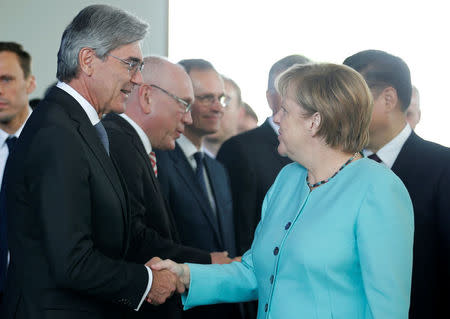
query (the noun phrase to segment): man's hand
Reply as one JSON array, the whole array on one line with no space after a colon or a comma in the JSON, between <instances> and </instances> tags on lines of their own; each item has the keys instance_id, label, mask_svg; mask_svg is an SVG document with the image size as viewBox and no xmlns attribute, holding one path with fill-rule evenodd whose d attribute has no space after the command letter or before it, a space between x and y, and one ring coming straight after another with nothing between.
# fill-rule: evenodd
<instances>
[{"instance_id":1,"label":"man's hand","mask_svg":"<svg viewBox=\"0 0 450 319\"><path fill-rule=\"evenodd\" d=\"M161 262L161 259L159 257L155 257L146 263L146 267L147 266L152 268L153 279L151 288L146 300L150 303L154 305L158 305L164 303L168 298L172 296L175 291L182 293L185 291L185 286L180 282L175 274L165 269L159 270L154 269L150 266Z\"/></svg>"},{"instance_id":2,"label":"man's hand","mask_svg":"<svg viewBox=\"0 0 450 319\"><path fill-rule=\"evenodd\" d=\"M226 251L222 252L214 252L210 253L211 259L211 263L214 264L228 264L232 262L233 261L232 259L228 257L228 252Z\"/></svg>"},{"instance_id":3,"label":"man's hand","mask_svg":"<svg viewBox=\"0 0 450 319\"><path fill-rule=\"evenodd\" d=\"M161 271L165 269L177 275L180 281L185 289L188 289L190 284L190 270L187 264L180 264L176 263L169 259L167 259L151 266L151 269L155 271ZM183 290L184 293L184 289Z\"/></svg>"}]
</instances>

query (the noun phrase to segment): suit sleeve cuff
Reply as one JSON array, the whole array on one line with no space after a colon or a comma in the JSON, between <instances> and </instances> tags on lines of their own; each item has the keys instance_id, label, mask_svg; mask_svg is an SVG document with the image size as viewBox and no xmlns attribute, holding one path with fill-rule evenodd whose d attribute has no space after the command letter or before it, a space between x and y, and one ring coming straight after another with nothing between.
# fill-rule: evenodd
<instances>
[{"instance_id":1,"label":"suit sleeve cuff","mask_svg":"<svg viewBox=\"0 0 450 319\"><path fill-rule=\"evenodd\" d=\"M137 307L133 310L138 311L142 305L142 304L146 298L148 294L151 289L152 283L153 278L151 269L149 267L145 266L148 272L148 282L147 287L143 296Z\"/></svg>"}]
</instances>

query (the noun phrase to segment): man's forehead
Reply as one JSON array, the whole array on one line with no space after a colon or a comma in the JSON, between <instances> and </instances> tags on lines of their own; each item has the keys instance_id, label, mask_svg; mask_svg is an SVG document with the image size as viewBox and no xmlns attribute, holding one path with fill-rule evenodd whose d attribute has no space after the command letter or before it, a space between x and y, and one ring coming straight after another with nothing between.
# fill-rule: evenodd
<instances>
[{"instance_id":1,"label":"man's forehead","mask_svg":"<svg viewBox=\"0 0 450 319\"><path fill-rule=\"evenodd\" d=\"M219 74L214 70L192 70L189 74L191 78L194 90L195 91L201 91L204 93L214 93L217 91L224 91L224 86L223 81Z\"/></svg>"},{"instance_id":2,"label":"man's forehead","mask_svg":"<svg viewBox=\"0 0 450 319\"><path fill-rule=\"evenodd\" d=\"M7 51L3 51L1 52L0 53L0 72L4 73L5 72L11 72L21 70L21 69L18 57L14 52Z\"/></svg>"}]
</instances>

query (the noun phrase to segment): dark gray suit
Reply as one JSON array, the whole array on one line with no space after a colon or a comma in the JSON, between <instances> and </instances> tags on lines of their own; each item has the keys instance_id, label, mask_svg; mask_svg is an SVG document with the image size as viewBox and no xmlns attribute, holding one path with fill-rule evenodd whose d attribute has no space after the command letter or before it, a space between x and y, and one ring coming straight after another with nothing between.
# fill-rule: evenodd
<instances>
[{"instance_id":1,"label":"dark gray suit","mask_svg":"<svg viewBox=\"0 0 450 319\"><path fill-rule=\"evenodd\" d=\"M15 214L9 214L9 240L11 256L5 299L6 312L2 318L120 318L126 309L133 309L137 307L147 287L148 274L144 265L124 262L130 240L130 220L127 195L113 162L102 145L95 129L84 111L75 99L61 89L54 87L30 117L10 158L6 183L7 210Z\"/></svg>"},{"instance_id":2,"label":"dark gray suit","mask_svg":"<svg viewBox=\"0 0 450 319\"><path fill-rule=\"evenodd\" d=\"M111 156L116 160L123 177L126 183L130 198L133 228L135 232L127 258L132 261L143 263L155 256L165 259L169 258L177 262L190 262L208 264L212 261L209 252L181 245L178 232L171 212L165 201L144 146L135 129L123 118L115 114L109 114L102 121L109 135ZM181 306L178 301L179 296L175 296L164 304L159 306L144 305L142 310L134 314L130 312L131 317L148 318L181 318Z\"/></svg>"}]
</instances>

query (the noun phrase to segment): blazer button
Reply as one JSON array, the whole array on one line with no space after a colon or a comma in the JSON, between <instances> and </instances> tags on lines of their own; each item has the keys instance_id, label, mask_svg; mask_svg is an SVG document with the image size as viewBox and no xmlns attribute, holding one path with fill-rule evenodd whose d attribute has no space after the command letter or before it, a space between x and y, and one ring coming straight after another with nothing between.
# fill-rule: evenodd
<instances>
[{"instance_id":1,"label":"blazer button","mask_svg":"<svg viewBox=\"0 0 450 319\"><path fill-rule=\"evenodd\" d=\"M285 226L285 230L288 230L290 227L291 226L291 222L288 222Z\"/></svg>"},{"instance_id":2,"label":"blazer button","mask_svg":"<svg viewBox=\"0 0 450 319\"><path fill-rule=\"evenodd\" d=\"M270 278L270 283L273 284L274 279L274 275L271 275Z\"/></svg>"},{"instance_id":3,"label":"blazer button","mask_svg":"<svg viewBox=\"0 0 450 319\"><path fill-rule=\"evenodd\" d=\"M266 302L265 306L264 310L265 308L265 312L269 311L268 310L268 305Z\"/></svg>"},{"instance_id":4,"label":"blazer button","mask_svg":"<svg viewBox=\"0 0 450 319\"><path fill-rule=\"evenodd\" d=\"M278 255L279 252L279 248L277 247L276 246L273 252L273 253L275 256Z\"/></svg>"}]
</instances>

